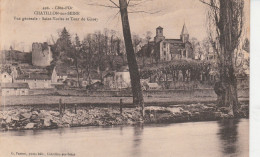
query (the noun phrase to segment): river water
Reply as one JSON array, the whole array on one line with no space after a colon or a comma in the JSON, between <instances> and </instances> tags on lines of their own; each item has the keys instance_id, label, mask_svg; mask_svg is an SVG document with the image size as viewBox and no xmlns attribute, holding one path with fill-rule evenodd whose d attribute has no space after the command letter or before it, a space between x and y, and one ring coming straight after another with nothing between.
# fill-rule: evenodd
<instances>
[{"instance_id":1,"label":"river water","mask_svg":"<svg viewBox=\"0 0 260 157\"><path fill-rule=\"evenodd\" d=\"M231 120L216 121L204 122L195 122L171 124L142 125L136 126L129 126L125 127L121 126L111 127L89 127L69 128L49 130L41 130L35 131L31 130L23 131L16 131L0 132L0 157L16 156L19 152L19 157L29 156L29 153L38 153L43 155L31 155L34 156L53 156L51 157L62 156L62 152L68 156L87 157L226 157L247 157L249 150L249 119L244 119L236 120Z\"/></svg>"}]
</instances>

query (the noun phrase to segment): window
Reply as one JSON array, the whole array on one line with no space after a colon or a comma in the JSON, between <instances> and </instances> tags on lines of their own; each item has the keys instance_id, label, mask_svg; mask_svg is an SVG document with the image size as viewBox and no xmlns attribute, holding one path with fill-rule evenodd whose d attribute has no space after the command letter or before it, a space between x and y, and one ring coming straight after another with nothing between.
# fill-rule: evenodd
<instances>
[{"instance_id":1,"label":"window","mask_svg":"<svg viewBox=\"0 0 260 157\"><path fill-rule=\"evenodd\" d=\"M164 51L164 55L166 56L166 51Z\"/></svg>"},{"instance_id":2,"label":"window","mask_svg":"<svg viewBox=\"0 0 260 157\"><path fill-rule=\"evenodd\" d=\"M163 43L163 47L166 48L166 43Z\"/></svg>"},{"instance_id":3,"label":"window","mask_svg":"<svg viewBox=\"0 0 260 157\"><path fill-rule=\"evenodd\" d=\"M4 75L4 78L6 78L6 75Z\"/></svg>"}]
</instances>

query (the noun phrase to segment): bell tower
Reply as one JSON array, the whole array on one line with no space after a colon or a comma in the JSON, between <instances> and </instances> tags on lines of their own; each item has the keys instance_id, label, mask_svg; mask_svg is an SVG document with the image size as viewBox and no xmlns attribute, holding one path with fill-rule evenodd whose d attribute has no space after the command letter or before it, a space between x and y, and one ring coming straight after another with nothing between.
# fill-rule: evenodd
<instances>
[{"instance_id":1,"label":"bell tower","mask_svg":"<svg viewBox=\"0 0 260 157\"><path fill-rule=\"evenodd\" d=\"M189 34L187 29L185 23L184 23L180 37L180 38L184 44L185 43L188 41L189 41Z\"/></svg>"},{"instance_id":2,"label":"bell tower","mask_svg":"<svg viewBox=\"0 0 260 157\"><path fill-rule=\"evenodd\" d=\"M163 28L160 26L156 28L156 36L154 38L155 43L156 43L165 39L165 37L163 35Z\"/></svg>"}]
</instances>

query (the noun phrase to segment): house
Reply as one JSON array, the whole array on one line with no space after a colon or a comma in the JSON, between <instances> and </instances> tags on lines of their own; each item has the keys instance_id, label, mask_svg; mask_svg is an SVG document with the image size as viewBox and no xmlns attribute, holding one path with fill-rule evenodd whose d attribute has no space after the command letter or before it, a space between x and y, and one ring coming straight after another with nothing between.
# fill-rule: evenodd
<instances>
[{"instance_id":1,"label":"house","mask_svg":"<svg viewBox=\"0 0 260 157\"><path fill-rule=\"evenodd\" d=\"M22 66L20 65L16 68L18 69L22 72L20 73L47 73L48 71L45 67L33 66L34 65Z\"/></svg>"},{"instance_id":2,"label":"house","mask_svg":"<svg viewBox=\"0 0 260 157\"><path fill-rule=\"evenodd\" d=\"M114 77L115 79L115 72L111 71L113 72L106 72L108 73L104 75L104 79L103 80L104 84L107 88L114 89L116 88L115 82Z\"/></svg>"},{"instance_id":3,"label":"house","mask_svg":"<svg viewBox=\"0 0 260 157\"><path fill-rule=\"evenodd\" d=\"M94 71L92 71L89 76L88 84L93 84L97 82L102 82L101 77L101 76L100 72ZM103 73L102 74L103 76ZM105 74L104 75L105 77Z\"/></svg>"},{"instance_id":4,"label":"house","mask_svg":"<svg viewBox=\"0 0 260 157\"><path fill-rule=\"evenodd\" d=\"M189 41L189 34L185 24L184 23L179 39L166 39L164 35L163 34L163 28L159 26L160 27L156 28L156 35L154 38L154 43L151 43L152 46L153 44L153 48L152 52L156 57L157 61L169 61L175 59L193 59L194 57L192 46L192 45Z\"/></svg>"},{"instance_id":5,"label":"house","mask_svg":"<svg viewBox=\"0 0 260 157\"><path fill-rule=\"evenodd\" d=\"M64 82L67 86L72 87L78 87L80 83L81 86L82 84L83 79L82 74L78 74L74 72L75 73L69 73L65 81Z\"/></svg>"},{"instance_id":6,"label":"house","mask_svg":"<svg viewBox=\"0 0 260 157\"><path fill-rule=\"evenodd\" d=\"M1 84L2 96L21 95L28 95L29 93L29 88L28 83L3 83Z\"/></svg>"},{"instance_id":7,"label":"house","mask_svg":"<svg viewBox=\"0 0 260 157\"><path fill-rule=\"evenodd\" d=\"M159 87L158 83L149 83L149 81L147 80L141 80L142 89L145 90L155 90L160 89L160 85Z\"/></svg>"},{"instance_id":8,"label":"house","mask_svg":"<svg viewBox=\"0 0 260 157\"><path fill-rule=\"evenodd\" d=\"M78 81L77 81L74 79L66 79L64 82L64 84L68 87L78 87Z\"/></svg>"},{"instance_id":9,"label":"house","mask_svg":"<svg viewBox=\"0 0 260 157\"><path fill-rule=\"evenodd\" d=\"M62 84L68 77L67 71L66 67L60 66L55 66L55 68L54 68L52 73L51 80L52 84Z\"/></svg>"},{"instance_id":10,"label":"house","mask_svg":"<svg viewBox=\"0 0 260 157\"><path fill-rule=\"evenodd\" d=\"M105 86L107 86L111 88L115 88L119 89L131 87L131 82L130 75L129 71L128 66L122 66L119 70L112 73L108 73L104 78L104 82Z\"/></svg>"},{"instance_id":11,"label":"house","mask_svg":"<svg viewBox=\"0 0 260 157\"><path fill-rule=\"evenodd\" d=\"M209 44L209 48L207 52L206 53L204 58L207 60L216 60L217 58L217 54L213 47L210 45Z\"/></svg>"},{"instance_id":12,"label":"house","mask_svg":"<svg viewBox=\"0 0 260 157\"><path fill-rule=\"evenodd\" d=\"M31 73L27 74L23 74L17 77L18 78L14 81L17 83L28 83L30 89L45 89L54 88L51 85L51 78L48 74L44 73Z\"/></svg>"},{"instance_id":13,"label":"house","mask_svg":"<svg viewBox=\"0 0 260 157\"><path fill-rule=\"evenodd\" d=\"M127 88L131 86L131 82L129 70L128 66L122 66L119 70L115 72L115 78L114 76L116 87L119 88Z\"/></svg>"},{"instance_id":14,"label":"house","mask_svg":"<svg viewBox=\"0 0 260 157\"><path fill-rule=\"evenodd\" d=\"M160 89L160 85L159 87L158 83L147 83L146 90L155 90Z\"/></svg>"},{"instance_id":15,"label":"house","mask_svg":"<svg viewBox=\"0 0 260 157\"><path fill-rule=\"evenodd\" d=\"M3 83L12 83L13 81L13 77L6 72L4 72L2 73L0 78L1 78L0 82Z\"/></svg>"},{"instance_id":16,"label":"house","mask_svg":"<svg viewBox=\"0 0 260 157\"><path fill-rule=\"evenodd\" d=\"M201 52L203 53L199 54L195 54L195 59L205 60L210 61L216 61L217 59L217 55L216 48L213 47L212 43L211 43L207 41L203 43L205 45L201 48Z\"/></svg>"},{"instance_id":17,"label":"house","mask_svg":"<svg viewBox=\"0 0 260 157\"><path fill-rule=\"evenodd\" d=\"M16 79L18 76L18 72L16 66L12 66L10 67L11 71L11 76L14 78L12 79Z\"/></svg>"},{"instance_id":18,"label":"house","mask_svg":"<svg viewBox=\"0 0 260 157\"><path fill-rule=\"evenodd\" d=\"M99 90L104 89L104 84L100 82L96 82L94 83L86 86L87 91L88 90Z\"/></svg>"}]
</instances>

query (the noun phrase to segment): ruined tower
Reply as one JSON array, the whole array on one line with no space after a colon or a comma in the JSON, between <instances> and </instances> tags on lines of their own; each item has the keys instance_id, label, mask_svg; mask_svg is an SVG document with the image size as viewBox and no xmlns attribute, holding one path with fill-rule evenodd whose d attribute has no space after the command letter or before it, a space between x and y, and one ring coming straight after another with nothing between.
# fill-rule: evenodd
<instances>
[{"instance_id":1,"label":"ruined tower","mask_svg":"<svg viewBox=\"0 0 260 157\"><path fill-rule=\"evenodd\" d=\"M32 46L32 64L36 66L43 66L41 67L49 66L52 60L52 54L50 46L47 42L43 42L45 43L33 43Z\"/></svg>"}]
</instances>

